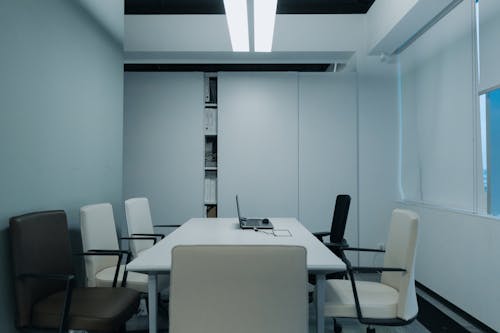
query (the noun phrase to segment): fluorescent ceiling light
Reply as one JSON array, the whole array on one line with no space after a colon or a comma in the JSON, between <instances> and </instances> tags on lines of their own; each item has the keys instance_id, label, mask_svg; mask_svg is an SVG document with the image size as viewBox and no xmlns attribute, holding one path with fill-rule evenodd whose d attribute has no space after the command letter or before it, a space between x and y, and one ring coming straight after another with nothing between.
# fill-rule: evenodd
<instances>
[{"instance_id":1,"label":"fluorescent ceiling light","mask_svg":"<svg viewBox=\"0 0 500 333\"><path fill-rule=\"evenodd\" d=\"M255 44L254 42L256 52L271 52L272 46L274 29L276 13L277 4L277 0L254 0L254 32Z\"/></svg>"},{"instance_id":2,"label":"fluorescent ceiling light","mask_svg":"<svg viewBox=\"0 0 500 333\"><path fill-rule=\"evenodd\" d=\"M247 9L247 0L224 0L224 4L231 42L233 51L236 52L248 52L249 50L248 18Z\"/></svg>"}]
</instances>

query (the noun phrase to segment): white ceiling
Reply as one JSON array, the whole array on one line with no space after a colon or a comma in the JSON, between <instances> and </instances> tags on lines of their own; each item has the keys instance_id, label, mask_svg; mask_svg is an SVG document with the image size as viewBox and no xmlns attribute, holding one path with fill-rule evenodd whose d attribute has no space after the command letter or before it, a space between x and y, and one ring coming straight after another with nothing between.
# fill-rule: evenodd
<instances>
[{"instance_id":1,"label":"white ceiling","mask_svg":"<svg viewBox=\"0 0 500 333\"><path fill-rule=\"evenodd\" d=\"M126 62L142 62L161 61L176 62L180 59L185 62L243 62L247 63L252 62L288 63L295 62L307 63L314 62L346 62L356 50L360 48L363 41L364 24L365 20L362 14L350 15L278 15L276 19L272 53L233 53L231 46L225 15L125 15L125 36L124 45Z\"/></svg>"},{"instance_id":2,"label":"white ceiling","mask_svg":"<svg viewBox=\"0 0 500 333\"><path fill-rule=\"evenodd\" d=\"M160 62L173 63L223 63L254 63L258 62L285 63L298 62L305 63L346 62L355 52L378 55L382 52L391 53L416 32L448 4L457 0L377 0L367 14L354 14L278 15L276 19L272 54L248 53L232 53L225 15L124 15L124 0L77 0L116 40L124 45L125 62L136 63ZM481 0L485 2L500 2L496 0Z\"/></svg>"}]
</instances>

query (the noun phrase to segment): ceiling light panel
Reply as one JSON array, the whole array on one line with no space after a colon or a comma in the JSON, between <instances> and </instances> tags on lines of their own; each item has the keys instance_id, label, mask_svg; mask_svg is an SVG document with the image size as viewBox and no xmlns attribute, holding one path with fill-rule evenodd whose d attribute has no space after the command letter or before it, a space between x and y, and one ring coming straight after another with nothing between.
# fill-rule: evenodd
<instances>
[{"instance_id":1,"label":"ceiling light panel","mask_svg":"<svg viewBox=\"0 0 500 333\"><path fill-rule=\"evenodd\" d=\"M273 39L275 21L277 4L277 0L254 0L254 44L256 52L271 52Z\"/></svg>"},{"instance_id":2,"label":"ceiling light panel","mask_svg":"<svg viewBox=\"0 0 500 333\"><path fill-rule=\"evenodd\" d=\"M232 47L234 52L249 52L249 45L248 22L247 0L224 0L224 5L226 14L226 18L229 30Z\"/></svg>"}]
</instances>

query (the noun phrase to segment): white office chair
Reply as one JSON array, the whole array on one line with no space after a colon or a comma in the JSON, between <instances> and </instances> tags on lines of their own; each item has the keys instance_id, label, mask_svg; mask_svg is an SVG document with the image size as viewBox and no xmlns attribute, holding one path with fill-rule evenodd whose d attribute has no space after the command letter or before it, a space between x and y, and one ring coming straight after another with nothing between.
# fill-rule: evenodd
<instances>
[{"instance_id":1,"label":"white office chair","mask_svg":"<svg viewBox=\"0 0 500 333\"><path fill-rule=\"evenodd\" d=\"M86 252L92 250L119 250L119 245L115 225L112 207L110 203L103 203L99 204L89 205L80 208L80 218L83 249ZM87 287L107 287L112 286L116 273L117 261L116 256L86 256L85 259ZM126 279L126 287L134 289L140 292L147 293L147 275L133 272L128 272ZM117 280L118 284L122 283L125 265L120 265Z\"/></svg>"},{"instance_id":2,"label":"white office chair","mask_svg":"<svg viewBox=\"0 0 500 333\"><path fill-rule=\"evenodd\" d=\"M147 198L141 197L143 198L132 198L125 201L125 209L128 232L130 237L144 237L142 238L153 237L157 240L130 240L130 247L134 256L137 257L143 251L153 246L154 242L163 238L164 234L154 233L154 227L162 227L173 228L181 226L179 225L153 225L150 210L149 202Z\"/></svg>"},{"instance_id":3,"label":"white office chair","mask_svg":"<svg viewBox=\"0 0 500 333\"><path fill-rule=\"evenodd\" d=\"M148 249L164 237L164 234L156 233L154 231L154 227L158 227L175 228L181 225L153 225L150 210L149 202L147 198L142 197L140 198L132 198L125 201L125 209L127 225L130 242L130 248L134 258L140 255L144 251ZM158 288L165 297L168 297L169 279L169 274L161 274L158 278Z\"/></svg>"},{"instance_id":4,"label":"white office chair","mask_svg":"<svg viewBox=\"0 0 500 333\"><path fill-rule=\"evenodd\" d=\"M175 246L172 252L172 263L170 293L170 333L198 332L215 333L306 333L308 329L306 250L302 247L296 246L211 245Z\"/></svg>"},{"instance_id":5,"label":"white office chair","mask_svg":"<svg viewBox=\"0 0 500 333\"><path fill-rule=\"evenodd\" d=\"M342 253L343 259L347 264L349 280L328 280L326 287L326 297L324 311L325 317L344 318L342 317L357 318L362 323L368 325L367 332L376 332L370 325L399 326L408 324L416 318L418 311L415 288L414 273L419 216L410 210L396 209L392 212L392 217L383 266L378 268L366 267L353 268ZM382 272L380 282L354 281L353 271L364 273ZM335 323L335 333L341 332L342 328ZM350 248L352 250L370 250Z\"/></svg>"}]
</instances>

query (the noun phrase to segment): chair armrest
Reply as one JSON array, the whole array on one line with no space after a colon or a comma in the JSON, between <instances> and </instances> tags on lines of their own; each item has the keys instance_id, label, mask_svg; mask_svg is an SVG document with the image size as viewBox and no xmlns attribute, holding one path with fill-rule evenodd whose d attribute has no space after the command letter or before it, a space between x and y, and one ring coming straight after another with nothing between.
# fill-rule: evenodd
<instances>
[{"instance_id":1,"label":"chair armrest","mask_svg":"<svg viewBox=\"0 0 500 333\"><path fill-rule=\"evenodd\" d=\"M350 251L367 252L378 252L385 253L385 250L378 249L362 248L347 247L342 250L346 251Z\"/></svg>"},{"instance_id":2,"label":"chair armrest","mask_svg":"<svg viewBox=\"0 0 500 333\"><path fill-rule=\"evenodd\" d=\"M342 242L338 243L324 243L325 246L329 248L329 249L333 251L334 250L344 250L350 247L349 246L349 245L345 239L343 239Z\"/></svg>"},{"instance_id":3,"label":"chair armrest","mask_svg":"<svg viewBox=\"0 0 500 333\"><path fill-rule=\"evenodd\" d=\"M342 259L346 265L347 270L352 289L355 302L355 306L357 314L358 319L361 323L369 325L370 324L376 325L378 324L392 325L398 326L405 323L409 322L404 320L398 319L394 319L388 320L392 324L388 324L387 320L383 320L371 318L367 319L363 317L360 304L359 297L357 292L356 285L354 277L353 270L358 269L365 269L369 270L376 269L387 271L406 271L405 269L397 268L390 268L376 267L372 268L368 267L357 267L353 268L349 260L345 256L344 252L342 252ZM412 321L413 319L409 320Z\"/></svg>"},{"instance_id":4,"label":"chair armrest","mask_svg":"<svg viewBox=\"0 0 500 333\"><path fill-rule=\"evenodd\" d=\"M118 258L116 266L115 271L112 287L115 288L117 284L119 274L120 266L124 253L126 256L126 263L128 263L131 255L130 251L122 250L116 250L96 249L92 249L82 253L77 253L74 255L85 256L117 256ZM125 270L122 280L121 287L125 287L126 285L127 271Z\"/></svg>"},{"instance_id":5,"label":"chair armrest","mask_svg":"<svg viewBox=\"0 0 500 333\"><path fill-rule=\"evenodd\" d=\"M357 267L353 268L349 260L345 256L344 252L342 252L342 259L346 265L347 271L351 285L355 302L355 306L357 314L358 320L362 323L368 323L364 319L362 313L358 295L355 281L353 271L357 270L362 273L369 272L373 272L377 270L382 271L406 271L405 269L397 268L372 267Z\"/></svg>"},{"instance_id":6,"label":"chair armrest","mask_svg":"<svg viewBox=\"0 0 500 333\"><path fill-rule=\"evenodd\" d=\"M23 273L15 276L22 279L26 278L41 279L64 280L66 281L65 299L63 305L61 321L59 328L59 333L63 333L67 332L69 310L71 304L72 294L74 286L75 276L72 274L57 274L35 273Z\"/></svg>"},{"instance_id":7,"label":"chair armrest","mask_svg":"<svg viewBox=\"0 0 500 333\"><path fill-rule=\"evenodd\" d=\"M156 237L160 237L160 240L164 238L165 236L164 234L150 233L135 233L130 236L138 236L145 237L143 236L149 237L147 236Z\"/></svg>"},{"instance_id":8,"label":"chair armrest","mask_svg":"<svg viewBox=\"0 0 500 333\"><path fill-rule=\"evenodd\" d=\"M150 237L142 236L140 237L120 237L120 240L149 240L153 241L153 245L155 245L157 241L157 238L155 237Z\"/></svg>"},{"instance_id":9,"label":"chair armrest","mask_svg":"<svg viewBox=\"0 0 500 333\"><path fill-rule=\"evenodd\" d=\"M346 257L343 251L341 253L341 258L344 262L346 264L346 268L351 285L355 302L355 306L358 319L358 320L362 320L363 318L360 305L359 298L356 287L353 271L352 266L350 262Z\"/></svg>"},{"instance_id":10,"label":"chair armrest","mask_svg":"<svg viewBox=\"0 0 500 333\"><path fill-rule=\"evenodd\" d=\"M162 225L153 225L153 227L174 227L176 228L181 226L182 225L175 224L169 225L171 224L166 224Z\"/></svg>"},{"instance_id":11,"label":"chair armrest","mask_svg":"<svg viewBox=\"0 0 500 333\"><path fill-rule=\"evenodd\" d=\"M319 239L317 240L323 241L323 237L329 236L330 234L330 232L314 232L316 233L311 233L317 238Z\"/></svg>"},{"instance_id":12,"label":"chair armrest","mask_svg":"<svg viewBox=\"0 0 500 333\"><path fill-rule=\"evenodd\" d=\"M361 273L379 273L384 271L401 272L406 272L406 269L401 268L383 267L352 267L352 269L354 272Z\"/></svg>"}]
</instances>

